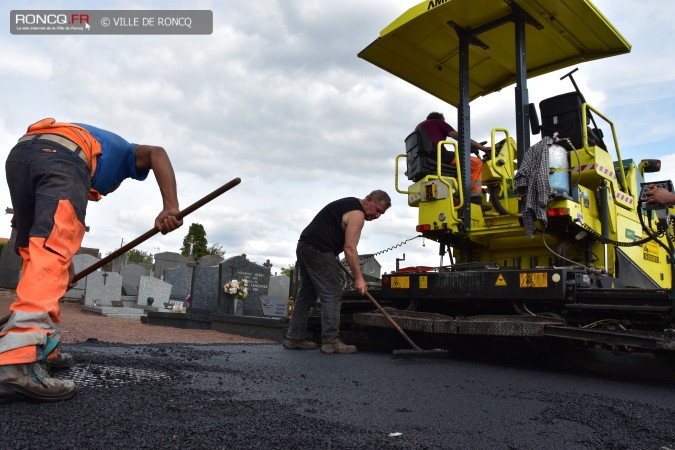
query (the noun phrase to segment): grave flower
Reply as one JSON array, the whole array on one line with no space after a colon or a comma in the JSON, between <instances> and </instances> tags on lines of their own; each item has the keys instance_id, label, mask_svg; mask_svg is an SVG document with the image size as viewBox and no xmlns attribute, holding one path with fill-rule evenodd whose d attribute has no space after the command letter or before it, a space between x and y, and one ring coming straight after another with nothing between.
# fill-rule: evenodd
<instances>
[{"instance_id":1,"label":"grave flower","mask_svg":"<svg viewBox=\"0 0 675 450\"><path fill-rule=\"evenodd\" d=\"M246 279L238 280L234 279L224 284L224 291L226 294L233 295L237 299L246 299L248 296L248 280Z\"/></svg>"}]
</instances>

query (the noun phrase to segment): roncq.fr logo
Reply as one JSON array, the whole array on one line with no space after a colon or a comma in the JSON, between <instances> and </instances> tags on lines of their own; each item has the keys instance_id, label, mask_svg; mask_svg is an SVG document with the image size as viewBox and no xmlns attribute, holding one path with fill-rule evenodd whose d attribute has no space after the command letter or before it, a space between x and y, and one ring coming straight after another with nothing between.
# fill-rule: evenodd
<instances>
[{"instance_id":1,"label":"roncq.fr logo","mask_svg":"<svg viewBox=\"0 0 675 450\"><path fill-rule=\"evenodd\" d=\"M75 24L80 25L89 25L89 15L74 13L69 15L65 14L43 13L19 13L15 15L15 25L71 25Z\"/></svg>"}]
</instances>

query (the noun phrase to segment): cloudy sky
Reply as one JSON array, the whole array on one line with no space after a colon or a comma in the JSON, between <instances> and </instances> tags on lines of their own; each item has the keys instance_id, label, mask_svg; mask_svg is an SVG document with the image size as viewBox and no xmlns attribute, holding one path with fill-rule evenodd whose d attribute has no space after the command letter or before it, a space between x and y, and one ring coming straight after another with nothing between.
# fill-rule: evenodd
<instances>
[{"instance_id":1,"label":"cloudy sky","mask_svg":"<svg viewBox=\"0 0 675 450\"><path fill-rule=\"evenodd\" d=\"M131 142L165 146L176 170L181 207L187 206L237 176L243 183L185 219L185 226L170 235L154 237L138 248L150 252L179 251L190 223L203 224L209 244L220 244L230 257L244 253L254 262L272 261L274 272L295 262L294 249L300 232L325 203L346 196L362 197L375 188L390 192L394 205L381 219L366 224L359 248L360 254L381 252L416 236L417 212L394 188L394 157L403 150L403 139L430 110L443 111L448 119L455 118L457 110L358 58L357 53L378 37L379 31L417 2L397 0L97 1L95 9L212 9L215 29L212 35L193 36L109 35L75 36L11 35L7 24L12 9L91 9L91 1L5 1L1 6L6 25L1 35L0 79L4 90L0 99L0 142L5 156L29 124L44 117L87 123L114 131ZM675 43L675 3L661 0L595 0L596 5L633 46L630 54L581 65L574 77L590 103L616 123L623 158L661 158L663 171L649 179L675 179L675 84L671 50ZM144 182L127 180L117 192L88 207L87 223L91 228L82 245L101 249L102 256L150 229L162 203L153 175ZM472 138L487 141L492 127L506 127L514 134L512 87L472 103ZM437 265L437 244L419 238L377 256L385 271L394 269L395 259L407 255L403 265ZM529 91L531 102L572 90L569 81L558 80L565 70L530 80ZM5 182L0 185L2 208L12 206ZM0 236L10 237L9 215Z\"/></svg>"}]
</instances>

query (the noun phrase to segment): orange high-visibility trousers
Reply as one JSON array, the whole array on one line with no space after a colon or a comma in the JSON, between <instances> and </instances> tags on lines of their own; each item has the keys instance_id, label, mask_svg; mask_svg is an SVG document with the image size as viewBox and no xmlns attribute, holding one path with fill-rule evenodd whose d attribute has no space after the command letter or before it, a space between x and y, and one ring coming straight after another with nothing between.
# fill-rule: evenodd
<instances>
[{"instance_id":1,"label":"orange high-visibility trousers","mask_svg":"<svg viewBox=\"0 0 675 450\"><path fill-rule=\"evenodd\" d=\"M71 151L57 147L45 149L45 145L26 144L16 146L10 153L6 165L7 178L15 214L14 218L17 229L17 245L19 254L23 257L22 276L16 289L17 297L10 307L11 315L9 320L0 330L0 365L30 363L55 355L55 347L61 339L57 329L60 322L60 311L58 301L66 292L69 280L69 267L81 244L85 231L84 222L89 184L89 177L87 165Z\"/></svg>"},{"instance_id":2,"label":"orange high-visibility trousers","mask_svg":"<svg viewBox=\"0 0 675 450\"><path fill-rule=\"evenodd\" d=\"M482 171L483 163L481 159L473 156L468 159L470 159L470 178L471 184L470 189L472 197L475 196L482 196ZM453 158L452 163L454 165L456 165L456 158ZM464 170L463 166L461 170Z\"/></svg>"}]
</instances>

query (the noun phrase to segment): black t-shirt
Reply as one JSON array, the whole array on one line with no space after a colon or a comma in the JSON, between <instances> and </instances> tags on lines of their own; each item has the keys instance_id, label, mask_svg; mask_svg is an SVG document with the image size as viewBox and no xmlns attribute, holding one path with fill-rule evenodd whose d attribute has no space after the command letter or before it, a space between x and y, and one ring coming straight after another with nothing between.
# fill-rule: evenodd
<instances>
[{"instance_id":1,"label":"black t-shirt","mask_svg":"<svg viewBox=\"0 0 675 450\"><path fill-rule=\"evenodd\" d=\"M342 218L345 213L356 210L365 212L359 199L354 197L348 197L330 203L323 208L303 231L300 236L299 241L309 244L321 251L331 251L336 255L340 254L343 250L345 238L344 231L342 227Z\"/></svg>"}]
</instances>

